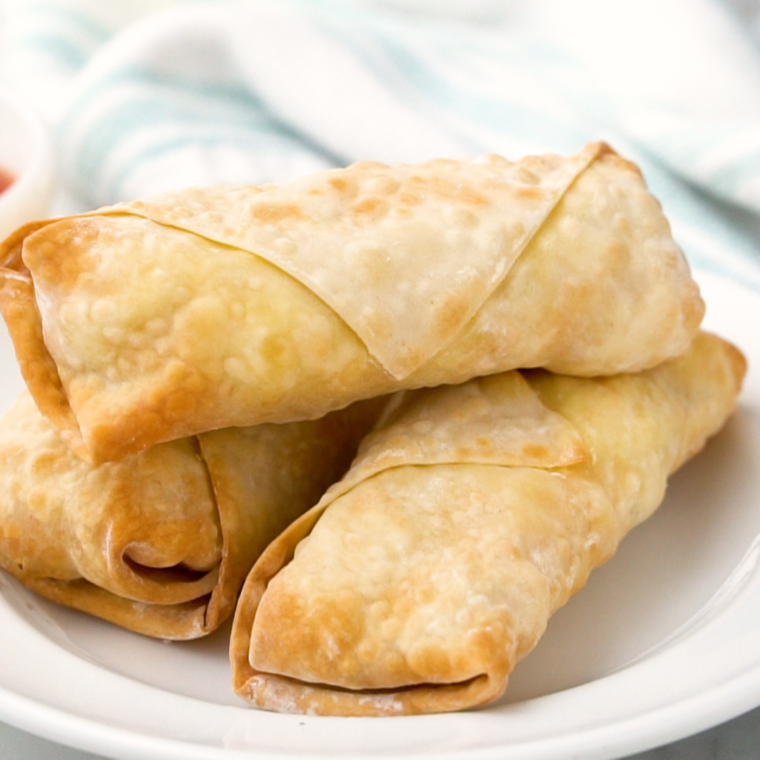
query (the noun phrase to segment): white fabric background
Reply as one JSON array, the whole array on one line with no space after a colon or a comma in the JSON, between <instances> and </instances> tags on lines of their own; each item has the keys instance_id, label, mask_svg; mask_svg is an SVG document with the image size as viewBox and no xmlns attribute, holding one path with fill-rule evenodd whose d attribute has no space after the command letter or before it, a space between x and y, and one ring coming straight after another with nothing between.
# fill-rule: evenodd
<instances>
[{"instance_id":1,"label":"white fabric background","mask_svg":"<svg viewBox=\"0 0 760 760\"><path fill-rule=\"evenodd\" d=\"M678 238L693 262L759 287L760 137L760 34L749 3L743 4L743 19L718 0L471 0L467 2L420 0L222 0L211 2L126 0L5 0L5 38L1 47L5 72L39 103L57 129L65 186L80 207L90 207L187 184L264 182L365 158L393 161L494 151L513 157L536 151L572 152L585 140L604 138L641 164L650 184L665 205Z\"/></svg>"}]
</instances>

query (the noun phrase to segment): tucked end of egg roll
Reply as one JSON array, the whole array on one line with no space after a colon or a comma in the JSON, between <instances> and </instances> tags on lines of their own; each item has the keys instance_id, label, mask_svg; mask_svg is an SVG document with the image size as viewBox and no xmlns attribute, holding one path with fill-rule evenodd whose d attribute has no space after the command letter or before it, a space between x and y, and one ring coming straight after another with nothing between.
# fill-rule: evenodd
<instances>
[{"instance_id":1,"label":"tucked end of egg roll","mask_svg":"<svg viewBox=\"0 0 760 760\"><path fill-rule=\"evenodd\" d=\"M610 374L646 368L685 351L699 326L705 307L657 200L650 194L638 169L602 143L592 143L572 156L535 156L512 162L498 156L394 166L366 162L263 188L193 188L69 218L29 224L0 245L0 302L25 380L39 408L73 450L93 464L112 461L160 442L224 427L317 418L354 401L405 388L460 383L472 377L535 366L578 375Z\"/></svg>"},{"instance_id":2,"label":"tucked end of egg roll","mask_svg":"<svg viewBox=\"0 0 760 760\"><path fill-rule=\"evenodd\" d=\"M365 401L316 421L221 430L162 444L120 461L93 467L75 457L37 410L29 393L22 394L2 421L0 439L0 566L34 591L54 601L91 614L143 634L168 639L192 639L213 631L231 614L245 576L268 543L311 505L348 467L362 437L368 432L384 405L384 400Z\"/></svg>"},{"instance_id":3,"label":"tucked end of egg roll","mask_svg":"<svg viewBox=\"0 0 760 760\"><path fill-rule=\"evenodd\" d=\"M230 648L235 691L250 704L272 710L333 715L393 715L450 711L487 703L503 694L513 667L537 644L552 613L584 585L591 570L612 556L624 534L651 514L664 498L667 476L717 432L734 409L746 366L740 351L713 335L699 334L687 354L640 373L591 380L539 371L505 373L453 387L407 392L396 410L365 441L349 473L266 549L246 581L235 615Z\"/></svg>"}]
</instances>

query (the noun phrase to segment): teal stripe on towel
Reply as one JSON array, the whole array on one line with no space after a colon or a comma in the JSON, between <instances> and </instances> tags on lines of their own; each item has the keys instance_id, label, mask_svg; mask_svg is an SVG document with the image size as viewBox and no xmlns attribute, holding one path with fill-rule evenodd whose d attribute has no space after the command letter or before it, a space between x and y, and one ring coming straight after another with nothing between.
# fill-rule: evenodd
<instances>
[{"instance_id":1,"label":"teal stripe on towel","mask_svg":"<svg viewBox=\"0 0 760 760\"><path fill-rule=\"evenodd\" d=\"M19 36L14 39L15 46L26 51L33 51L56 59L58 63L72 70L78 70L85 65L90 56L89 51L65 38L53 33L32 32Z\"/></svg>"}]
</instances>

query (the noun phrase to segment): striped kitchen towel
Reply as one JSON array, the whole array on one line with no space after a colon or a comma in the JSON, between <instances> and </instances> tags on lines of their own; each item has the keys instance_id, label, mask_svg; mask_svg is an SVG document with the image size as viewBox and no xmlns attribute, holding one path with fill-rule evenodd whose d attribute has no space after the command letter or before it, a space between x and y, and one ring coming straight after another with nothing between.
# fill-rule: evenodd
<instances>
[{"instance_id":1,"label":"striped kitchen towel","mask_svg":"<svg viewBox=\"0 0 760 760\"><path fill-rule=\"evenodd\" d=\"M663 200L677 236L693 262L760 286L760 48L750 23L743 24L718 0L467 0L261 0L204 2L160 0L3 0L5 73L35 97L57 127L63 175L87 207L192 184L263 183L361 159L403 161L495 151L511 157L542 151L572 152L587 140L603 139L641 164L653 191Z\"/></svg>"}]
</instances>

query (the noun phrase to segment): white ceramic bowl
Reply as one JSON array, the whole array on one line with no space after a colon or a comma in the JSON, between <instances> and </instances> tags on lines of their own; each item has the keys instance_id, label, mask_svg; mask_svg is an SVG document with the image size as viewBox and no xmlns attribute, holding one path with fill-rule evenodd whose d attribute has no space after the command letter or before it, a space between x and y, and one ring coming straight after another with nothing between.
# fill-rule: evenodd
<instances>
[{"instance_id":1,"label":"white ceramic bowl","mask_svg":"<svg viewBox=\"0 0 760 760\"><path fill-rule=\"evenodd\" d=\"M6 86L0 86L0 169L14 177L12 184L0 194L0 241L23 223L47 216L50 207L54 185L54 156L51 136L43 120L22 95Z\"/></svg>"}]
</instances>

